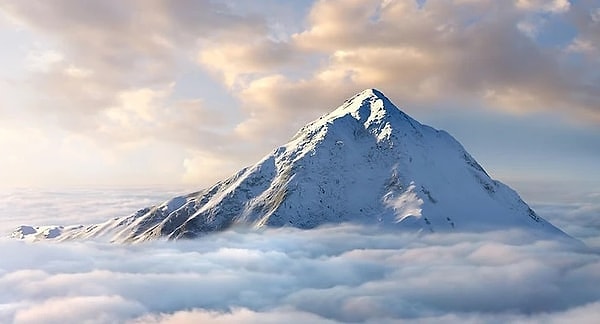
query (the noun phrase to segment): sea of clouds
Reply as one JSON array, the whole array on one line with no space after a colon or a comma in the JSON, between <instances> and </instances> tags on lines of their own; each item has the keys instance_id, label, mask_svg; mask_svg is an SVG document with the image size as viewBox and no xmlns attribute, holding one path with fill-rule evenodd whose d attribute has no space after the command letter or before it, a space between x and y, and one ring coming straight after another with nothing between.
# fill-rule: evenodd
<instances>
[{"instance_id":1,"label":"sea of clouds","mask_svg":"<svg viewBox=\"0 0 600 324\"><path fill-rule=\"evenodd\" d=\"M592 206L545 204L538 207L541 216L563 217L562 222L579 221L581 225L571 226L572 231L578 228L589 247L530 235L519 231L417 235L383 232L365 226L344 225L307 231L286 228L255 231L237 229L191 241L168 242L158 241L135 245L118 245L101 242L28 243L6 238L0 239L0 323L326 323L349 322L448 322L597 323L600 313L600 250L592 244L598 241L598 209ZM66 224L101 221L168 198L173 193L146 191L102 191L30 193L37 200L28 202L22 192L0 195L0 226L6 233L14 223L10 215L37 225L40 220Z\"/></svg>"},{"instance_id":2,"label":"sea of clouds","mask_svg":"<svg viewBox=\"0 0 600 324\"><path fill-rule=\"evenodd\" d=\"M112 188L96 189L68 189L48 190L24 188L20 189L0 190L0 233L4 233L20 225L66 225L100 223L114 217L130 215L138 209L159 203L179 194L186 192L182 190L143 188L130 188L116 189Z\"/></svg>"}]
</instances>

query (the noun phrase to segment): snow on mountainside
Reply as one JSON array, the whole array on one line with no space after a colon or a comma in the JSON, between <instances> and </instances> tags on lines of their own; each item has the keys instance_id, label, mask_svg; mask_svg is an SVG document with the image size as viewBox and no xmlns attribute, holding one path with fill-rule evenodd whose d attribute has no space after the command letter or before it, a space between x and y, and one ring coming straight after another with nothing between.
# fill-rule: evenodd
<instances>
[{"instance_id":1,"label":"snow on mountainside","mask_svg":"<svg viewBox=\"0 0 600 324\"><path fill-rule=\"evenodd\" d=\"M134 242L166 237L171 239L192 238L238 224L254 226L291 226L308 229L325 224L351 222L416 231L435 232L492 230L510 228L524 228L533 232L566 235L536 214L512 189L490 177L456 140L447 133L421 124L401 111L379 91L370 89L355 95L334 111L306 125L286 144L274 150L255 165L247 168L205 190L174 198L160 205L146 208L126 217L114 218L104 223L87 226L55 227L51 236L55 239L106 237L115 242ZM22 227L12 236L47 238L32 227Z\"/></svg>"}]
</instances>

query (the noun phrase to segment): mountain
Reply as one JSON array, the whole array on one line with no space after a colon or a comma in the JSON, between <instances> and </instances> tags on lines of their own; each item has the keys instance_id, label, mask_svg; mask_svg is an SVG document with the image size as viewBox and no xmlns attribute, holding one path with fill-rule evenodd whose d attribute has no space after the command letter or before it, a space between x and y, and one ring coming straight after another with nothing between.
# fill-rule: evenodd
<instances>
[{"instance_id":1,"label":"mountain","mask_svg":"<svg viewBox=\"0 0 600 324\"><path fill-rule=\"evenodd\" d=\"M540 217L509 187L491 178L469 153L449 133L421 124L404 113L379 91L369 88L347 100L338 108L303 127L288 143L275 149L257 163L204 190L175 198L156 206L144 208L129 216L114 218L104 223L87 226L43 227L43 233L30 226L21 227L12 236L46 238L45 232L55 239L106 237L115 242L135 242L165 237L171 239L192 238L238 225L259 227L266 226L278 227L287 226L309 229L320 225L348 222L425 232L479 231L520 228L543 234L567 235Z\"/></svg>"}]
</instances>

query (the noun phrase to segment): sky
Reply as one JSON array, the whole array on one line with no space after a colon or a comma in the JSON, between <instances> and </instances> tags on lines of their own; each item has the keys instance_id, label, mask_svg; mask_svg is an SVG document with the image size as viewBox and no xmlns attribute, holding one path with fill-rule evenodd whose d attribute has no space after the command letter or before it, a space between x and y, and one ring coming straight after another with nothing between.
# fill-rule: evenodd
<instances>
[{"instance_id":1,"label":"sky","mask_svg":"<svg viewBox=\"0 0 600 324\"><path fill-rule=\"evenodd\" d=\"M260 159L272 149L286 142L302 125L336 108L348 97L368 87L382 90L397 106L421 122L451 132L492 175L532 197L545 197L553 187L553 199L566 199L566 194L587 195L600 191L600 45L600 3L594 0L521 0L507 1L481 0L401 1L385 0L307 1L168 1L164 0L100 1L53 0L0 1L0 147L0 186L8 188L51 187L158 186L195 189L205 187Z\"/></svg>"},{"instance_id":2,"label":"sky","mask_svg":"<svg viewBox=\"0 0 600 324\"><path fill-rule=\"evenodd\" d=\"M343 1L121 0L0 0L0 199L0 322L15 323L342 323L350 321L369 323L507 323L596 323L600 314L600 201L600 3L596 0L347 0ZM378 88L403 110L421 122L452 133L492 176L516 189L537 213L586 245L537 237L517 230L478 233L436 233L417 237L409 233L390 233L365 226L344 224L307 231L283 227L249 231L237 228L195 240L121 245L95 241L33 243L10 239L5 235L18 225L64 225L98 223L209 185L254 162L289 139L302 125L336 108L347 98L367 88Z\"/></svg>"}]
</instances>

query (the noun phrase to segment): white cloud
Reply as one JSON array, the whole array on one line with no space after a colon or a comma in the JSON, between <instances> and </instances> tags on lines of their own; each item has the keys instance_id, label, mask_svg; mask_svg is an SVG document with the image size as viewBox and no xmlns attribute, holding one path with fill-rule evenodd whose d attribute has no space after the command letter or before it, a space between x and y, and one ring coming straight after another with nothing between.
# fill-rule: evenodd
<instances>
[{"instance_id":1,"label":"white cloud","mask_svg":"<svg viewBox=\"0 0 600 324\"><path fill-rule=\"evenodd\" d=\"M68 297L52 298L28 308L26 310L18 312L14 318L14 323L39 323L40 321L50 324L54 323L58 324L65 323L113 323L125 318L143 314L145 311L144 307L138 303L132 301L126 300L119 296L78 296L76 297Z\"/></svg>"},{"instance_id":2,"label":"white cloud","mask_svg":"<svg viewBox=\"0 0 600 324\"><path fill-rule=\"evenodd\" d=\"M240 323L271 324L288 323L292 324L297 323L320 323L324 324L331 323L338 323L335 321L326 319L317 315L292 309L279 309L263 312L254 311L246 308L236 308L228 312L222 312L203 310L180 311L173 314L165 314L144 316L134 321L134 323L186 324L203 323L219 324Z\"/></svg>"},{"instance_id":3,"label":"white cloud","mask_svg":"<svg viewBox=\"0 0 600 324\"><path fill-rule=\"evenodd\" d=\"M89 69L81 68L73 65L69 65L64 71L65 74L69 76L74 78L83 79L89 77L93 75L93 71Z\"/></svg>"},{"instance_id":4,"label":"white cloud","mask_svg":"<svg viewBox=\"0 0 600 324\"><path fill-rule=\"evenodd\" d=\"M567 51L590 54L595 52L597 50L593 44L589 41L584 40L580 39L576 39L567 47Z\"/></svg>"},{"instance_id":5,"label":"white cloud","mask_svg":"<svg viewBox=\"0 0 600 324\"><path fill-rule=\"evenodd\" d=\"M279 323L340 323L354 321L373 323L414 322L467 322L565 323L571 320L580 323L593 323L599 314L600 292L592 283L600 281L600 228L597 217L598 206L596 196L581 204L545 205L536 208L539 213L591 244L592 249L533 237L520 231L420 235L404 234L351 225L343 225L306 231L287 228L256 231L240 228L192 241L158 241L135 245L113 245L101 242L29 243L0 238L0 322L31 323L111 323L115 322L148 323ZM12 216L0 222L0 230L5 232L13 222L24 222L29 224L94 222L128 214L139 208L151 205L182 192L146 189L106 190L39 191L25 190L0 195L0 214Z\"/></svg>"},{"instance_id":6,"label":"white cloud","mask_svg":"<svg viewBox=\"0 0 600 324\"><path fill-rule=\"evenodd\" d=\"M108 108L97 117L98 127L88 132L106 140L111 144L117 144L155 141L169 142L189 147L200 147L213 146L222 142L224 138L220 135L220 131L227 126L228 121L224 112L209 108L199 99L174 100L170 98L175 84L162 87L152 88L140 88L120 92L116 104Z\"/></svg>"},{"instance_id":7,"label":"white cloud","mask_svg":"<svg viewBox=\"0 0 600 324\"><path fill-rule=\"evenodd\" d=\"M288 322L339 322L446 321L465 320L471 322L491 321L560 322L571 316L584 322L597 316L600 293L592 283L600 280L600 255L563 243L536 239L519 231L419 236L377 231L370 228L343 225L313 230L271 229L257 232L240 229L209 236L195 241L155 242L138 245L109 245L104 243L80 242L53 244L29 244L18 241L1 240L0 303L4 305L0 313L0 321L29 323L52 321L61 309L73 309L62 318L67 322L77 322L88 318L100 323L116 321L171 323L201 321L211 323L236 322L243 323L276 322L286 318Z\"/></svg>"},{"instance_id":8,"label":"white cloud","mask_svg":"<svg viewBox=\"0 0 600 324\"><path fill-rule=\"evenodd\" d=\"M193 58L199 47L212 39L224 40L229 43L242 40L254 39L256 35L262 36L267 29L264 17L234 13L230 6L212 1L177 2L165 1L132 1L125 4L115 0L86 4L74 3L70 1L58 0L50 4L42 1L27 3L0 1L0 13L18 24L40 42L56 45L56 50L32 51L25 61L32 70L44 72L30 75L26 83L20 85L36 95L26 109L41 115L52 115L60 121L63 127L81 132L89 128L97 128L102 120L93 117L119 104L124 93L164 87L173 84L178 78L195 64Z\"/></svg>"},{"instance_id":9,"label":"white cloud","mask_svg":"<svg viewBox=\"0 0 600 324\"><path fill-rule=\"evenodd\" d=\"M213 184L219 181L227 178L233 174L232 170L241 169L238 161L233 160L227 156L217 154L217 152L194 150L189 152L188 156L183 161L184 172L182 181L185 183L200 183Z\"/></svg>"},{"instance_id":10,"label":"white cloud","mask_svg":"<svg viewBox=\"0 0 600 324\"><path fill-rule=\"evenodd\" d=\"M84 4L67 0L14 2L0 0L0 12L4 24L17 24L19 28L7 40L19 39L23 48L36 48L25 60L35 72L27 75L10 75L0 85L9 95L0 99L2 121L15 110L14 118L38 128L42 137L57 137L56 128L87 137L114 156L158 156L140 151L172 146L167 155L178 167L174 182L190 176L184 165L196 160L194 152L217 155L220 159L250 163L262 153L282 143L300 127L362 89L376 87L409 110L457 106L492 108L511 113L560 111L570 118L596 123L600 120L597 79L598 41L598 8L592 1L540 0L491 1L487 0L420 1L318 1L295 4L274 2L249 5L233 1L103 1ZM559 39L558 49L537 39L546 37L563 24L578 32L567 40ZM70 169L57 162L47 168L45 177L59 184ZM19 140L11 139L6 145L26 150ZM209 178L211 174L196 171L196 179ZM123 164L139 166L134 159L122 159ZM48 156L31 154L29 160L42 160ZM17 182L14 171L0 171ZM95 151L91 144L82 150ZM114 182L121 178L112 174Z\"/></svg>"},{"instance_id":11,"label":"white cloud","mask_svg":"<svg viewBox=\"0 0 600 324\"><path fill-rule=\"evenodd\" d=\"M221 74L225 84L231 88L238 86L244 86L243 82L244 76L258 75L275 70L280 67L290 63L299 64L298 60L291 57L294 55L298 56L300 54L293 51L290 44L286 42L277 42L257 36L255 39L241 43L237 42L233 43L229 43L222 41L208 44L201 49L198 58L198 63L203 65L212 70Z\"/></svg>"},{"instance_id":12,"label":"white cloud","mask_svg":"<svg viewBox=\"0 0 600 324\"><path fill-rule=\"evenodd\" d=\"M591 247L600 252L600 219L598 216L600 213L600 206L597 202L598 194L587 197L580 197L579 202L573 203L552 203L534 204L533 206L536 211L540 215L568 233L574 235Z\"/></svg>"},{"instance_id":13,"label":"white cloud","mask_svg":"<svg viewBox=\"0 0 600 324\"><path fill-rule=\"evenodd\" d=\"M102 222L114 217L126 216L141 208L160 203L174 196L187 191L182 188L174 188L168 189L163 187L158 189L145 188L113 189L108 188L91 190L87 189L51 189L41 190L32 189L4 190L0 191L0 215L10 215L10 217L0 217L0 237L21 225L62 225L85 224Z\"/></svg>"},{"instance_id":14,"label":"white cloud","mask_svg":"<svg viewBox=\"0 0 600 324\"><path fill-rule=\"evenodd\" d=\"M592 11L590 14L593 22L596 23L600 23L600 8L597 8L593 10Z\"/></svg>"},{"instance_id":15,"label":"white cloud","mask_svg":"<svg viewBox=\"0 0 600 324\"><path fill-rule=\"evenodd\" d=\"M566 12L570 9L571 5L569 0L516 0L516 4L517 8L526 10L537 11L544 11L554 13L562 13Z\"/></svg>"},{"instance_id":16,"label":"white cloud","mask_svg":"<svg viewBox=\"0 0 600 324\"><path fill-rule=\"evenodd\" d=\"M294 69L298 62L290 61L282 68L264 68L260 74L247 76L238 97L251 114L238 128L245 134L259 135L263 133L283 134L275 125L301 119L313 110L325 109L335 105L348 94L370 87L380 88L399 103L424 107L439 105L448 106L448 102L455 102L465 106L483 106L518 114L545 111L559 111L572 118L594 123L598 121L597 98L593 85L598 70L592 67L596 58L592 55L577 62L581 66L588 66L587 73L582 73L564 52L594 49L592 28L585 19L591 20L587 3L572 4L567 0L470 1L427 1L421 6L411 1L318 1L313 4L304 29L292 35L287 44L288 49L321 62L317 67ZM544 45L538 36L552 31L561 18L573 26L581 24L581 32L570 47L556 48ZM216 64L211 67L233 76L244 73L242 66ZM261 53L257 46L267 50L266 45L242 43L236 45L237 53ZM580 12L585 12L579 23L570 20Z\"/></svg>"},{"instance_id":17,"label":"white cloud","mask_svg":"<svg viewBox=\"0 0 600 324\"><path fill-rule=\"evenodd\" d=\"M60 52L53 50L44 50L42 51L35 51L29 52L25 59L25 63L27 67L31 70L35 72L39 72L46 73L50 71L53 65L57 64L64 61L64 56Z\"/></svg>"}]
</instances>

